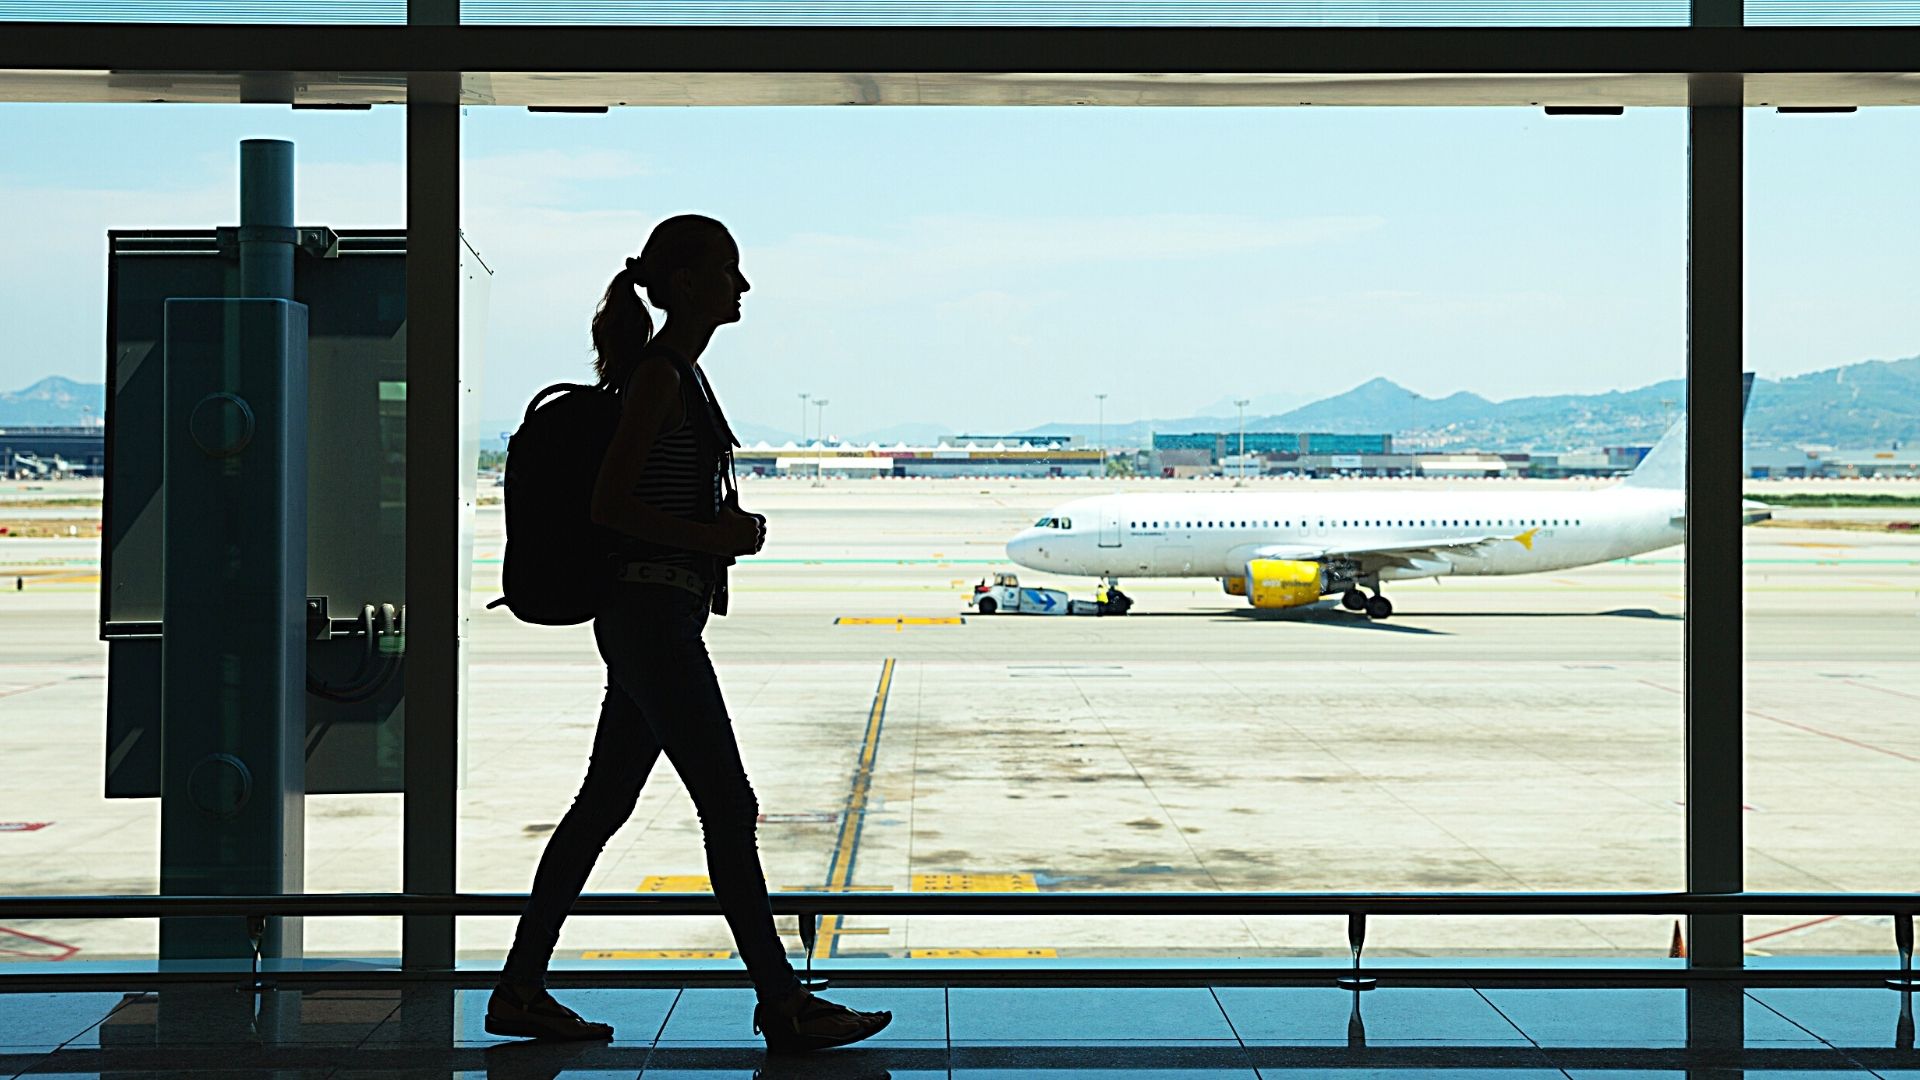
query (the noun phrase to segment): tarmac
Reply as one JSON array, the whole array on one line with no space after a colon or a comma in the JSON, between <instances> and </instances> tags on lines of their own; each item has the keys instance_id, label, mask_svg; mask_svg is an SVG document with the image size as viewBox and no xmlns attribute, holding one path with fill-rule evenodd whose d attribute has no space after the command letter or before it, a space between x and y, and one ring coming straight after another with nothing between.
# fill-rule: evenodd
<instances>
[{"instance_id":1,"label":"tarmac","mask_svg":"<svg viewBox=\"0 0 1920 1080\"><path fill-rule=\"evenodd\" d=\"M771 519L768 549L735 570L733 611L707 633L763 813L760 844L771 888L1058 890L1670 890L1683 888L1682 550L1558 573L1394 584L1395 617L1376 623L1328 605L1290 612L1256 612L1209 580L1128 580L1128 617L974 616L961 602L975 580L1006 569L1003 540L1061 501L1117 486L1096 480L747 480L744 500ZM1920 729L1910 718L1920 695L1920 536L1771 527L1746 529L1748 888L1756 890L1913 890L1920 859ZM0 545L0 893L153 892L157 887L158 801L101 799L105 649L97 640L97 549L88 539L13 539ZM463 891L521 891L583 773L604 677L587 628L533 628L479 607L494 596L503 523L498 506L482 506L477 526L458 872ZM910 918L829 921L816 955L1135 957L1345 956L1340 919ZM1672 936L1670 918L1375 919L1370 955L1665 956ZM663 763L588 883L597 892L703 888L700 830L683 789ZM310 892L399 889L399 795L309 797L306 881ZM556 955L563 963L726 955L730 944L720 920L577 918ZM152 956L153 922L46 923L0 926L0 956L23 958ZM1754 954L1890 953L1887 919L1752 918L1747 931ZM309 955L395 954L397 919L306 920ZM461 956L480 962L503 954L512 920L470 918L460 922ZM1022 580L1089 595L1093 582L1022 573ZM1900 483L1849 489L1920 493ZM1432 483L1362 482L1373 491Z\"/></svg>"}]
</instances>

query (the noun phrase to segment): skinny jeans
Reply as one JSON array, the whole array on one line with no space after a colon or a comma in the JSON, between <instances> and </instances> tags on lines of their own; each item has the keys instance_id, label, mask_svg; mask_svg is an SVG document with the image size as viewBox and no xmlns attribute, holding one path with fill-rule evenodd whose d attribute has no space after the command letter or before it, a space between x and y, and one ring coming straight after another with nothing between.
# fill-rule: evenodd
<instances>
[{"instance_id":1,"label":"skinny jeans","mask_svg":"<svg viewBox=\"0 0 1920 1080\"><path fill-rule=\"evenodd\" d=\"M667 585L618 584L593 623L596 642L609 674L586 779L545 847L502 974L511 981L541 983L561 927L607 841L629 817L655 761L664 753L690 793L701 823L711 885L761 1001L789 996L800 986L774 926L766 882L757 851L758 804L747 777L714 669L701 636L708 616L708 599Z\"/></svg>"}]
</instances>

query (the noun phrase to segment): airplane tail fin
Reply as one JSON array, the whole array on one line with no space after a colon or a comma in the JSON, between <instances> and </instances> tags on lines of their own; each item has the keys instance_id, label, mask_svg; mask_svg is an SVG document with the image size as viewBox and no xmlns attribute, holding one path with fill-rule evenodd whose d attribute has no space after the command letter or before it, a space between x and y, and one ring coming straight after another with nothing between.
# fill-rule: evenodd
<instances>
[{"instance_id":1,"label":"airplane tail fin","mask_svg":"<svg viewBox=\"0 0 1920 1080\"><path fill-rule=\"evenodd\" d=\"M1687 419L1684 414L1657 442L1639 464L1621 483L1625 486L1675 490L1684 489L1686 481ZM1750 372L1743 374L1743 414L1750 396L1754 375Z\"/></svg>"}]
</instances>

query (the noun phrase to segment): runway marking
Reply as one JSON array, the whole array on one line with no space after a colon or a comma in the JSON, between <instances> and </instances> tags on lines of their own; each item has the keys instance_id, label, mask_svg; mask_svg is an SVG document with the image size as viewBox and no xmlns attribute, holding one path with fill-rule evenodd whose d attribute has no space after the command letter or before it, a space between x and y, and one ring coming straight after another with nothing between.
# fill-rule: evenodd
<instances>
[{"instance_id":1,"label":"runway marking","mask_svg":"<svg viewBox=\"0 0 1920 1080\"><path fill-rule=\"evenodd\" d=\"M1844 916L1833 915L1814 919L1744 939L1744 944L1750 945L1757 942L1806 929L1842 918Z\"/></svg>"},{"instance_id":2,"label":"runway marking","mask_svg":"<svg viewBox=\"0 0 1920 1080\"><path fill-rule=\"evenodd\" d=\"M850 785L849 793L829 867L826 885L827 890L843 891L851 887L858 846L871 787L875 760L896 661L890 657L885 659L870 709L861 749ZM843 918L837 914L822 917L815 948L828 958L835 956L840 936L848 931L843 927Z\"/></svg>"},{"instance_id":3,"label":"runway marking","mask_svg":"<svg viewBox=\"0 0 1920 1080\"><path fill-rule=\"evenodd\" d=\"M1057 959L1057 950L1050 948L925 948L909 950L909 959L999 959L1004 958L1027 959Z\"/></svg>"},{"instance_id":4,"label":"runway marking","mask_svg":"<svg viewBox=\"0 0 1920 1080\"><path fill-rule=\"evenodd\" d=\"M972 874L913 874L912 890L918 892L1039 892L1033 873L1000 873Z\"/></svg>"},{"instance_id":5,"label":"runway marking","mask_svg":"<svg viewBox=\"0 0 1920 1080\"><path fill-rule=\"evenodd\" d=\"M1843 680L1846 684L1911 700L1920 700L1920 696L1876 685L1872 685L1858 681L1853 677L1845 677Z\"/></svg>"},{"instance_id":6,"label":"runway marking","mask_svg":"<svg viewBox=\"0 0 1920 1080\"><path fill-rule=\"evenodd\" d=\"M14 696L57 685L69 680L61 679L4 690L0 690L0 698Z\"/></svg>"},{"instance_id":7,"label":"runway marking","mask_svg":"<svg viewBox=\"0 0 1920 1080\"><path fill-rule=\"evenodd\" d=\"M654 950L599 950L583 952L580 958L588 960L704 960L708 959L719 960L729 959L734 954L728 949L658 949Z\"/></svg>"},{"instance_id":8,"label":"runway marking","mask_svg":"<svg viewBox=\"0 0 1920 1080\"><path fill-rule=\"evenodd\" d=\"M964 620L959 616L937 617L912 617L906 616L884 617L859 617L844 616L835 618L835 625L884 625L889 626L962 625Z\"/></svg>"},{"instance_id":9,"label":"runway marking","mask_svg":"<svg viewBox=\"0 0 1920 1080\"><path fill-rule=\"evenodd\" d=\"M0 927L0 943L16 938L37 945L46 946L50 951L27 948L15 948L10 945L0 946L0 956L16 957L24 960L45 961L65 961L80 952L82 947L9 927Z\"/></svg>"},{"instance_id":10,"label":"runway marking","mask_svg":"<svg viewBox=\"0 0 1920 1080\"><path fill-rule=\"evenodd\" d=\"M711 892L711 883L709 877L702 875L651 875L642 879L635 891L646 893L694 893Z\"/></svg>"},{"instance_id":11,"label":"runway marking","mask_svg":"<svg viewBox=\"0 0 1920 1080\"><path fill-rule=\"evenodd\" d=\"M1920 758L1900 751L1878 746L1808 725L1763 713L1753 709L1746 709L1745 713L1751 716L1827 738L1866 750L1911 762L1920 763ZM1643 679L1638 682L1682 696L1683 691Z\"/></svg>"}]
</instances>

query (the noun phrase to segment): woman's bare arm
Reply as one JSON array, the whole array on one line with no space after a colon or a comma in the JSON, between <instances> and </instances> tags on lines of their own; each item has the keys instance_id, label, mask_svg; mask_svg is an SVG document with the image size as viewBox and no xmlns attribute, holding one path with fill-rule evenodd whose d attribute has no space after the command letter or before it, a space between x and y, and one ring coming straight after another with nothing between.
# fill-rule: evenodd
<instances>
[{"instance_id":1,"label":"woman's bare arm","mask_svg":"<svg viewBox=\"0 0 1920 1080\"><path fill-rule=\"evenodd\" d=\"M630 380L619 424L600 468L593 493L591 516L594 523L644 540L666 546L720 554L717 530L711 525L689 521L658 510L633 495L652 446L682 412L679 374L666 362L644 362Z\"/></svg>"}]
</instances>

